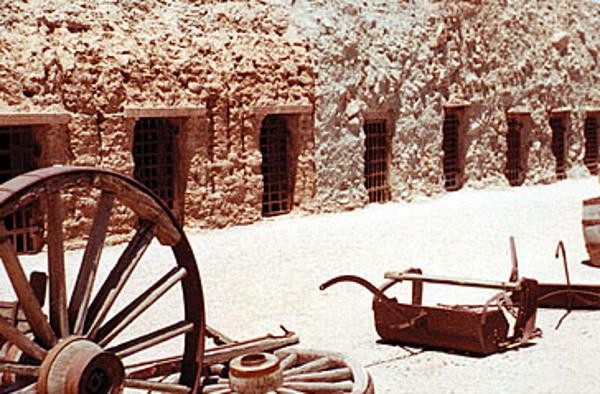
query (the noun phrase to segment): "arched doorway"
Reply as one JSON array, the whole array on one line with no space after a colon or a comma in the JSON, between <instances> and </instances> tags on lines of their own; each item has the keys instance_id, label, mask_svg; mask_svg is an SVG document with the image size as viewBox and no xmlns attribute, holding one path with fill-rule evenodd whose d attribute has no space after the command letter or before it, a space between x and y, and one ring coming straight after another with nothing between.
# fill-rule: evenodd
<instances>
[{"instance_id":1,"label":"arched doorway","mask_svg":"<svg viewBox=\"0 0 600 394\"><path fill-rule=\"evenodd\" d=\"M517 115L510 115L507 120L508 131L507 132L507 150L506 154L507 158L505 174L511 186L518 186L522 184L524 180L525 171L524 146L525 133L523 119Z\"/></svg>"},{"instance_id":2,"label":"arched doorway","mask_svg":"<svg viewBox=\"0 0 600 394\"><path fill-rule=\"evenodd\" d=\"M557 179L562 179L566 178L566 154L567 146L566 142L567 124L566 114L559 114L550 116L550 125L552 132L552 151L555 157L555 165Z\"/></svg>"},{"instance_id":3,"label":"arched doorway","mask_svg":"<svg viewBox=\"0 0 600 394\"><path fill-rule=\"evenodd\" d=\"M385 202L389 199L388 176L388 168L387 164L388 158L388 142L386 130L386 123L385 119L371 119L365 121L363 128L365 135L364 173L365 181L364 183L367 190L370 203L377 202Z\"/></svg>"},{"instance_id":4,"label":"arched doorway","mask_svg":"<svg viewBox=\"0 0 600 394\"><path fill-rule=\"evenodd\" d=\"M133 156L135 165L134 170L134 177L154 192L172 209L174 208L174 181L175 177L174 162L174 145L175 135L180 131L168 118L141 118L136 122L134 133Z\"/></svg>"},{"instance_id":5,"label":"arched doorway","mask_svg":"<svg viewBox=\"0 0 600 394\"><path fill-rule=\"evenodd\" d=\"M285 117L280 115L269 115L264 118L261 126L260 135L260 148L262 156L263 193L262 204L262 216L270 216L288 213L291 209L291 200L288 150L289 152L289 141L290 137L287 122Z\"/></svg>"},{"instance_id":6,"label":"arched doorway","mask_svg":"<svg viewBox=\"0 0 600 394\"><path fill-rule=\"evenodd\" d=\"M464 163L462 144L462 139L460 123L460 117L461 113L458 109L446 108L442 127L443 139L442 144L443 154L443 170L445 182L445 189L448 191L454 191L460 189L463 183Z\"/></svg>"}]
</instances>

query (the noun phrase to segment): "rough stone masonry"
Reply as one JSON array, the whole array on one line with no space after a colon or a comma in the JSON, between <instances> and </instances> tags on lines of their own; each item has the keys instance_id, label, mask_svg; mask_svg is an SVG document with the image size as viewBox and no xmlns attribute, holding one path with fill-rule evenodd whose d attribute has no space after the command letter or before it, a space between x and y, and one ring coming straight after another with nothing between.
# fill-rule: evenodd
<instances>
[{"instance_id":1,"label":"rough stone masonry","mask_svg":"<svg viewBox=\"0 0 600 394\"><path fill-rule=\"evenodd\" d=\"M194 1L179 0L51 1L6 2L0 9L0 127L31 126L38 146L36 165L69 164L108 167L134 176L135 171L134 134L143 120L165 119L173 130L172 208L187 226L217 227L255 222L265 214L264 194L277 195L265 165L266 148L260 145L266 122L277 119L287 134L283 159L285 199L289 204L285 212L332 212L362 207L370 201L365 175L369 166L364 125L372 121L381 122L385 131L383 164L379 170L388 200L397 201L446 192L450 154L456 154L459 187L509 186L507 177L509 120L514 118L519 127L516 160L522 184L550 183L557 179L558 148L563 149L565 177L589 176L584 160L591 146L584 132L600 120L599 60L600 42L600 4L590 1L560 0L449 1L435 0L393 1L310 0ZM95 201L71 195L68 232L74 237L89 226ZM456 152L450 152L445 130L450 115L458 120ZM133 224L127 212L120 210L111 231L126 234ZM558 145L551 122L555 117L563 133Z\"/></svg>"}]
</instances>

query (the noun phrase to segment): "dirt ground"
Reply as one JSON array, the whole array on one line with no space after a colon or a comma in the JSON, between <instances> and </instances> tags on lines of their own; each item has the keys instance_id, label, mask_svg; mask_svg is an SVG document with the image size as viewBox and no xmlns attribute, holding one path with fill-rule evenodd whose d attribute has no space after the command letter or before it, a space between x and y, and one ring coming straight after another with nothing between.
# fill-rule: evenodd
<instances>
[{"instance_id":1,"label":"dirt ground","mask_svg":"<svg viewBox=\"0 0 600 394\"><path fill-rule=\"evenodd\" d=\"M305 216L288 215L251 225L211 231L188 229L187 234L196 255L203 282L208 323L238 340L279 332L280 324L300 335L302 347L323 349L345 353L364 365L374 378L377 393L529 392L591 392L597 386L597 363L600 346L595 333L600 324L600 312L573 312L556 331L554 327L564 311L540 310L537 326L543 330L543 337L535 340L529 347L481 358L380 344L374 328L370 294L355 285L342 284L321 292L318 285L337 274L358 274L379 285L386 271L417 267L430 274L507 281L510 271L509 235L516 238L521 275L549 282L564 282L562 262L554 257L557 241L564 240L574 283L600 283L600 270L582 265L581 261L587 257L581 231L581 199L600 194L600 188L595 178L562 181L552 185L478 191L466 189L432 200L369 206L365 209L340 214ZM153 243L122 297L124 303L161 275L167 261L172 260L169 250ZM425 284L426 304L484 302L494 292ZM176 297L156 307L134 325L126 336L141 332L154 323L163 324L181 309ZM67 253L69 284L74 280L81 251ZM45 255L21 258L29 271L45 265ZM102 267L120 255L123 245L104 250ZM3 285L0 289L0 299L11 298L10 291ZM405 289L398 295L408 301ZM7 283L2 269L0 283ZM101 268L100 277L107 273Z\"/></svg>"},{"instance_id":2,"label":"dirt ground","mask_svg":"<svg viewBox=\"0 0 600 394\"><path fill-rule=\"evenodd\" d=\"M342 284L320 293L317 286L327 279L338 274L358 274L377 284L383 282L383 272L417 266L431 274L507 281L510 271L509 235L516 238L521 275L549 282L564 282L562 263L553 256L559 239L565 243L573 283L600 283L600 270L579 263L587 257L581 231L581 200L600 193L597 180L589 178L563 181L553 185L481 191L463 190L438 199L409 204L372 205L365 209L342 214L292 218L284 217L250 226L207 232L188 232L194 246L204 282L209 322L236 337L259 335L267 331L275 332L279 323L300 334L302 346L340 351L353 357L366 366L375 380L377 393L454 392L590 392L597 383L597 361L600 345L594 333L600 325L600 312L573 312L557 330L553 329L564 311L540 310L537 326L543 330L543 337L534 341L532 346L483 358L478 358L378 344L373 322L370 294L353 284ZM484 302L494 292L453 288L448 286L425 285L425 303Z\"/></svg>"}]
</instances>

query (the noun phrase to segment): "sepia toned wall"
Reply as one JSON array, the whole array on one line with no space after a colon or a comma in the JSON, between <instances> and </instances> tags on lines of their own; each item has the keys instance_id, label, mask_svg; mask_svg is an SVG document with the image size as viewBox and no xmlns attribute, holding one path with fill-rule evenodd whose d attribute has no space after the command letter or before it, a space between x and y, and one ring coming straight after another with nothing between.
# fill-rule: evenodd
<instances>
[{"instance_id":1,"label":"sepia toned wall","mask_svg":"<svg viewBox=\"0 0 600 394\"><path fill-rule=\"evenodd\" d=\"M366 113L386 110L395 121L391 146L390 187L393 200L408 200L444 192L442 129L445 105L467 104L462 115L464 132L465 186L477 188L508 184L504 172L506 161L506 112L515 111L529 113L526 147L527 164L525 184L549 183L555 181L549 117L553 111L567 110L570 123L567 136L567 176L589 176L583 165L583 122L590 108L597 108L600 101L600 77L598 57L600 46L600 4L590 1L414 1L398 2L375 0L366 2L313 0L297 2L292 12L292 28L309 39L317 70L315 118L317 170L317 197L323 209L333 211L361 206L368 202L362 181L363 171L364 134L362 128Z\"/></svg>"},{"instance_id":2,"label":"sepia toned wall","mask_svg":"<svg viewBox=\"0 0 600 394\"><path fill-rule=\"evenodd\" d=\"M178 1L166 2L129 1L117 3L57 2L11 3L0 12L1 27L0 44L3 60L0 64L0 112L13 113L67 112L71 120L61 128L42 135L40 142L42 149L39 165L61 164L101 166L133 175L133 130L142 110L163 109L161 115L180 122L182 128L176 138L177 158L175 211L187 224L214 227L254 222L261 217L262 176L259 145L261 108L269 107L276 111L293 110L289 117L293 139L295 180L294 205L304 210L314 210L314 152L312 110L314 99L314 70L305 40L283 38L290 17L285 7L256 3L250 7L244 2L190 4ZM94 202L73 200L71 236L90 227ZM127 212L115 226L129 226ZM131 115L126 112L132 108L140 110ZM190 110L181 116L181 108Z\"/></svg>"},{"instance_id":3,"label":"sepia toned wall","mask_svg":"<svg viewBox=\"0 0 600 394\"><path fill-rule=\"evenodd\" d=\"M189 226L216 227L254 222L261 218L263 179L261 172L260 127L265 115L284 115L290 132L290 183L294 212L334 212L361 207L369 202L364 183L364 120L375 117L386 119L390 144L388 182L392 201L406 200L444 193L442 130L445 108L461 106L465 187L505 186L507 116L512 110L526 116L525 185L556 181L549 116L559 110L568 117L567 148L567 177L590 175L583 165L584 146L583 123L590 109L599 108L600 4L589 1L390 1L310 0L232 1L134 0L96 3L57 1L11 2L0 10L0 113L67 113L71 118L66 124L49 126L35 135L41 147L39 165L64 164L102 166L133 175L133 130L138 118L158 113L181 126L176 141L175 213ZM75 237L90 226L95 202L71 196L70 237ZM127 233L132 225L129 214L122 209L114 220L113 233Z\"/></svg>"}]
</instances>

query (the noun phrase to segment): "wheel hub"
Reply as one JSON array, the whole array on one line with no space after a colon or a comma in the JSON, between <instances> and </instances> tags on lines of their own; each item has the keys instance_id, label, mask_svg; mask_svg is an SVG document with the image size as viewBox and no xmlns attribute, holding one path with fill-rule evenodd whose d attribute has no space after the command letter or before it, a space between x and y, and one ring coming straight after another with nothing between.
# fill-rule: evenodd
<instances>
[{"instance_id":1,"label":"wheel hub","mask_svg":"<svg viewBox=\"0 0 600 394\"><path fill-rule=\"evenodd\" d=\"M124 381L124 368L119 358L113 353L107 352L95 343L80 337L72 337L60 341L48 354L41 366L37 384L38 392L42 394L106 394L120 392Z\"/></svg>"},{"instance_id":2,"label":"wheel hub","mask_svg":"<svg viewBox=\"0 0 600 394\"><path fill-rule=\"evenodd\" d=\"M283 379L283 375L278 358L274 355L269 353L252 353L234 358L230 361L229 370L230 385L233 390L241 394L263 394L277 389L281 384Z\"/></svg>"}]
</instances>

